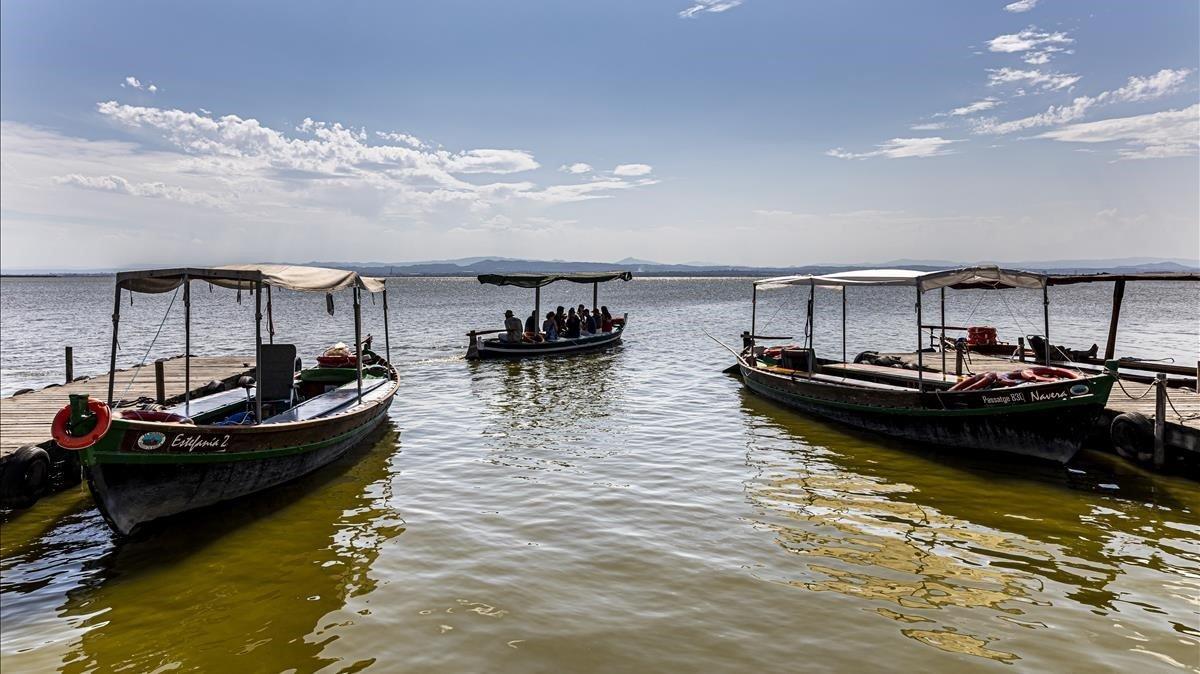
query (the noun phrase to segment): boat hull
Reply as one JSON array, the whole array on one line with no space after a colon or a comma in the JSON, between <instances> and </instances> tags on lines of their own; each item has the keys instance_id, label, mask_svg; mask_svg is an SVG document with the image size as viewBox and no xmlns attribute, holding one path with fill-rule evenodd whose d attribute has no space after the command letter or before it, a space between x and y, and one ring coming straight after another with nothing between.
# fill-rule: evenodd
<instances>
[{"instance_id":1,"label":"boat hull","mask_svg":"<svg viewBox=\"0 0 1200 674\"><path fill-rule=\"evenodd\" d=\"M256 493L301 477L338 459L382 424L394 393L395 384L391 382L392 391L363 408L324 419L274 426L194 426L114 420L111 429L99 443L84 452L85 475L95 501L108 524L120 534L128 535L150 522Z\"/></svg>"},{"instance_id":2,"label":"boat hull","mask_svg":"<svg viewBox=\"0 0 1200 674\"><path fill-rule=\"evenodd\" d=\"M479 340L468 348L467 357L471 359L508 359L577 354L605 349L621 344L624 330L619 330L611 333L577 339L560 339L552 342L526 343L510 345L496 340Z\"/></svg>"},{"instance_id":3,"label":"boat hull","mask_svg":"<svg viewBox=\"0 0 1200 674\"><path fill-rule=\"evenodd\" d=\"M744 383L752 392L802 412L877 433L935 446L971 450L998 451L1064 463L1078 452L1107 401L1112 379L1102 376L1024 387L976 392L928 392L861 389L782 375L740 363Z\"/></svg>"}]
</instances>

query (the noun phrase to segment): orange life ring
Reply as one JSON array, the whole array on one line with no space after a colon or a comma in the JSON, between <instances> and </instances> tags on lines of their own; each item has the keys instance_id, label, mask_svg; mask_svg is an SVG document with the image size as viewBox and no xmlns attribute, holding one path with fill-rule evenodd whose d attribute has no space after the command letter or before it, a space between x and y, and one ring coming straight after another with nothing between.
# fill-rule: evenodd
<instances>
[{"instance_id":1,"label":"orange life ring","mask_svg":"<svg viewBox=\"0 0 1200 674\"><path fill-rule=\"evenodd\" d=\"M91 446L107 433L111 424L111 411L107 404L99 400L89 399L87 403L88 409L95 416L96 424L91 431L82 436L77 437L69 433L68 426L71 415L71 409L70 405L65 406L57 412L52 422L51 434L54 440L61 448L69 450L81 450Z\"/></svg>"},{"instance_id":2,"label":"orange life ring","mask_svg":"<svg viewBox=\"0 0 1200 674\"><path fill-rule=\"evenodd\" d=\"M1063 368L1046 366L1030 367L1026 369L1036 376L1041 377L1053 377L1055 380L1062 379L1074 380L1083 378L1080 374Z\"/></svg>"},{"instance_id":3,"label":"orange life ring","mask_svg":"<svg viewBox=\"0 0 1200 674\"><path fill-rule=\"evenodd\" d=\"M952 386L949 390L959 392L975 390L986 386L994 382L998 376L993 372L987 372L974 375Z\"/></svg>"}]
</instances>

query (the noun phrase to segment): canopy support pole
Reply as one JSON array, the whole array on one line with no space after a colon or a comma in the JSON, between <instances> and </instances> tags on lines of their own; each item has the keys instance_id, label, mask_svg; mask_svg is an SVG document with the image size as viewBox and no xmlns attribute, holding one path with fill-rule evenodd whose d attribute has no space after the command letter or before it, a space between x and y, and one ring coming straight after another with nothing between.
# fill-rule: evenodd
<instances>
[{"instance_id":1,"label":"canopy support pole","mask_svg":"<svg viewBox=\"0 0 1200 674\"><path fill-rule=\"evenodd\" d=\"M357 396L357 402L361 405L362 399L362 360L361 312L360 289L355 285L353 292L354 326L355 332L356 354Z\"/></svg>"},{"instance_id":2,"label":"canopy support pole","mask_svg":"<svg viewBox=\"0 0 1200 674\"><path fill-rule=\"evenodd\" d=\"M842 316L842 362L847 363L847 352L846 319L847 319L846 312L846 297L847 287L843 286L841 290Z\"/></svg>"},{"instance_id":3,"label":"canopy support pole","mask_svg":"<svg viewBox=\"0 0 1200 674\"><path fill-rule=\"evenodd\" d=\"M945 286L940 289L940 335L939 350L941 353L941 370L944 378L944 374L946 370L946 358L945 347L946 341L945 296Z\"/></svg>"},{"instance_id":4,"label":"canopy support pole","mask_svg":"<svg viewBox=\"0 0 1200 674\"><path fill-rule=\"evenodd\" d=\"M275 330L273 320L272 286L268 285L267 288L267 311L268 331L269 343L273 345Z\"/></svg>"},{"instance_id":5,"label":"canopy support pole","mask_svg":"<svg viewBox=\"0 0 1200 674\"><path fill-rule=\"evenodd\" d=\"M120 309L121 291L120 287L116 286L115 292L114 307L112 317L112 333L110 363L107 397L107 403L111 408L114 404L114 394L116 363L118 344L118 330Z\"/></svg>"},{"instance_id":6,"label":"canopy support pole","mask_svg":"<svg viewBox=\"0 0 1200 674\"><path fill-rule=\"evenodd\" d=\"M750 337L753 341L754 336L756 333L756 319L757 297L757 285L752 285L752 316Z\"/></svg>"},{"instance_id":7,"label":"canopy support pole","mask_svg":"<svg viewBox=\"0 0 1200 674\"><path fill-rule=\"evenodd\" d=\"M542 320L540 308L540 286L535 288L535 333Z\"/></svg>"},{"instance_id":8,"label":"canopy support pole","mask_svg":"<svg viewBox=\"0 0 1200 674\"><path fill-rule=\"evenodd\" d=\"M188 276L184 274L183 278L185 330L185 386L184 399L185 407L184 416L190 416L190 394L191 390L190 383L190 311L191 305L190 280Z\"/></svg>"},{"instance_id":9,"label":"canopy support pole","mask_svg":"<svg viewBox=\"0 0 1200 674\"><path fill-rule=\"evenodd\" d=\"M1112 310L1108 335L1105 349L1104 360L1110 360L1114 358L1119 317L1126 283L1124 279L1119 279L1114 284Z\"/></svg>"},{"instance_id":10,"label":"canopy support pole","mask_svg":"<svg viewBox=\"0 0 1200 674\"><path fill-rule=\"evenodd\" d=\"M922 341L923 337L922 326L922 293L920 285L917 285L916 313L917 315L917 331L918 339L917 343L918 377L918 391L923 393L923 358Z\"/></svg>"},{"instance_id":11,"label":"canopy support pole","mask_svg":"<svg viewBox=\"0 0 1200 674\"><path fill-rule=\"evenodd\" d=\"M385 340L385 354L389 364L391 363L388 309L387 289L385 284L382 294Z\"/></svg>"},{"instance_id":12,"label":"canopy support pole","mask_svg":"<svg viewBox=\"0 0 1200 674\"><path fill-rule=\"evenodd\" d=\"M814 373L815 365L815 354L813 353L815 333L815 322L814 318L815 310L815 284L810 284L810 297L808 303L808 324L807 347L809 351L807 359L808 361L808 373L810 376Z\"/></svg>"},{"instance_id":13,"label":"canopy support pole","mask_svg":"<svg viewBox=\"0 0 1200 674\"><path fill-rule=\"evenodd\" d=\"M1045 365L1050 365L1051 359L1051 352L1053 348L1051 345L1049 325L1049 308L1048 285L1043 285L1043 300L1044 328L1046 344L1045 345L1045 358L1044 356Z\"/></svg>"},{"instance_id":14,"label":"canopy support pole","mask_svg":"<svg viewBox=\"0 0 1200 674\"><path fill-rule=\"evenodd\" d=\"M262 423L262 396L261 369L262 325L262 281L255 281L255 333L256 341L255 364L255 423Z\"/></svg>"},{"instance_id":15,"label":"canopy support pole","mask_svg":"<svg viewBox=\"0 0 1200 674\"><path fill-rule=\"evenodd\" d=\"M598 282L593 282L593 311L597 311L599 307L598 302Z\"/></svg>"}]
</instances>

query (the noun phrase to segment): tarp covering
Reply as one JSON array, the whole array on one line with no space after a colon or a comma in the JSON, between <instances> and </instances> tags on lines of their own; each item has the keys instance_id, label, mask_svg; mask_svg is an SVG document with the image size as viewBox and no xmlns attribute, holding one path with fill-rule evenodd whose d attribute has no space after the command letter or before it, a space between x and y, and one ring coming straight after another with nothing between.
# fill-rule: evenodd
<instances>
[{"instance_id":1,"label":"tarp covering","mask_svg":"<svg viewBox=\"0 0 1200 674\"><path fill-rule=\"evenodd\" d=\"M778 277L755 281L755 286L761 290L772 289L798 285L802 286L813 285L825 287L866 286L914 286L926 291L945 287L958 288L1043 288L1047 283L1047 277L1041 274L1017 270L1002 269L995 266L977 266L957 269L928 272L900 269L860 270L823 275L802 275Z\"/></svg>"},{"instance_id":2,"label":"tarp covering","mask_svg":"<svg viewBox=\"0 0 1200 674\"><path fill-rule=\"evenodd\" d=\"M1128 273L1102 273L1074 274L1049 274L1048 279L1048 285L1067 285L1083 283L1125 281L1172 281L1195 282L1200 281L1200 272L1150 272Z\"/></svg>"},{"instance_id":3,"label":"tarp covering","mask_svg":"<svg viewBox=\"0 0 1200 674\"><path fill-rule=\"evenodd\" d=\"M525 288L535 288L542 287L557 281L568 281L581 284L606 282L616 280L628 281L632 279L632 273L628 271L611 271L613 272L544 274L528 273L498 274L486 274L477 276L481 284L491 284L501 286L510 285Z\"/></svg>"},{"instance_id":4,"label":"tarp covering","mask_svg":"<svg viewBox=\"0 0 1200 674\"><path fill-rule=\"evenodd\" d=\"M331 292L355 286L373 293L384 291L385 283L383 278L363 277L355 272L328 268L273 264L244 264L199 268L179 268L122 272L117 274L117 287L141 293L162 293L171 291L183 284L184 278L208 282L217 286L234 289L253 289L258 281L267 286L307 292Z\"/></svg>"}]
</instances>

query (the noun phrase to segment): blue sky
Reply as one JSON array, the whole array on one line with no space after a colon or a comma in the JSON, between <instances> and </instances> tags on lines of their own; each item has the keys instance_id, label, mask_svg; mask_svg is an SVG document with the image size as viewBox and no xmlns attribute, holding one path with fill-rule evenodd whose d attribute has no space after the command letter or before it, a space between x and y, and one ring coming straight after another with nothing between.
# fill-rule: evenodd
<instances>
[{"instance_id":1,"label":"blue sky","mask_svg":"<svg viewBox=\"0 0 1200 674\"><path fill-rule=\"evenodd\" d=\"M260 260L398 261L483 255L604 260L624 258L764 264L877 261L898 258L993 260L1137 256L1200 257L1199 103L1200 5L1194 2L860 2L640 0L593 3L515 2L213 4L4 2L0 19L0 118L3 124L0 206L3 268L70 268ZM47 240L87 242L51 249Z\"/></svg>"}]
</instances>

